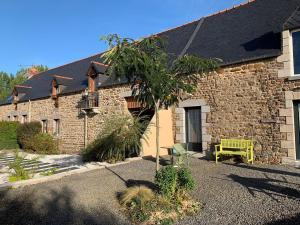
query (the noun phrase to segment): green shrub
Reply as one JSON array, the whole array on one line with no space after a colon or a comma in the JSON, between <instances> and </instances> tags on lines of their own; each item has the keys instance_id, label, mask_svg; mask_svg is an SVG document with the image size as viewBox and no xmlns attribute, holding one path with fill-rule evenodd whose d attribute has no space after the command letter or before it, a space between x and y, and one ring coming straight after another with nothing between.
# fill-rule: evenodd
<instances>
[{"instance_id":1,"label":"green shrub","mask_svg":"<svg viewBox=\"0 0 300 225\"><path fill-rule=\"evenodd\" d=\"M40 122L28 122L30 123L25 123L20 125L17 130L17 139L19 144L21 148L25 149L27 148L26 143L28 141L36 135L40 133L41 133L41 131L42 127Z\"/></svg>"},{"instance_id":2,"label":"green shrub","mask_svg":"<svg viewBox=\"0 0 300 225\"><path fill-rule=\"evenodd\" d=\"M0 121L0 150L3 149L16 149L19 147L18 145L16 131L19 125L19 123L18 122Z\"/></svg>"},{"instance_id":3,"label":"green shrub","mask_svg":"<svg viewBox=\"0 0 300 225\"><path fill-rule=\"evenodd\" d=\"M82 151L83 161L107 161L113 163L117 161L125 160L126 157L130 157L139 155L140 150L141 146L141 139L146 129L148 123L145 121L145 117L135 117L128 115L120 115L111 117L106 121L103 128L94 142L90 144L87 148Z\"/></svg>"},{"instance_id":4,"label":"green shrub","mask_svg":"<svg viewBox=\"0 0 300 225\"><path fill-rule=\"evenodd\" d=\"M167 166L160 169L160 170L156 172L155 179L155 183L157 186L160 194L167 198L169 198L173 197L176 191L177 179L177 169L172 166Z\"/></svg>"},{"instance_id":5,"label":"green shrub","mask_svg":"<svg viewBox=\"0 0 300 225\"><path fill-rule=\"evenodd\" d=\"M174 197L179 198L183 197L179 195L185 195L185 193L191 191L196 187L196 183L193 177L192 176L191 172L188 168L184 167L178 169L172 166L167 166L162 168L156 173L155 179L155 183L157 187L160 194L164 197L169 199Z\"/></svg>"},{"instance_id":6,"label":"green shrub","mask_svg":"<svg viewBox=\"0 0 300 225\"><path fill-rule=\"evenodd\" d=\"M193 177L192 176L190 169L186 168L187 167L183 167L179 169L177 173L177 188L179 188L186 191L191 191L196 187L196 183Z\"/></svg>"},{"instance_id":7,"label":"green shrub","mask_svg":"<svg viewBox=\"0 0 300 225\"><path fill-rule=\"evenodd\" d=\"M13 162L9 164L9 168L13 170L13 171L9 177L9 181L11 182L15 182L16 181L30 179L31 177L31 175L29 171L25 170L25 169L22 165L24 161L24 157L19 156L17 152L16 155L16 157Z\"/></svg>"},{"instance_id":8,"label":"green shrub","mask_svg":"<svg viewBox=\"0 0 300 225\"><path fill-rule=\"evenodd\" d=\"M28 150L35 152L33 153L46 154L57 154L58 152L58 143L53 138L50 134L42 133L38 133L40 134L37 134L31 138L27 139L25 143L25 149Z\"/></svg>"}]
</instances>

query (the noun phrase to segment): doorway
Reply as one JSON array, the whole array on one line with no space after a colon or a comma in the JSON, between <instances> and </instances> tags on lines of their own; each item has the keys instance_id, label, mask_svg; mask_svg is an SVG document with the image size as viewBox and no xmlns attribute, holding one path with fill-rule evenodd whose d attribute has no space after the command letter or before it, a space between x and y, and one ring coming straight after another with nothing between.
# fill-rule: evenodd
<instances>
[{"instance_id":1,"label":"doorway","mask_svg":"<svg viewBox=\"0 0 300 225\"><path fill-rule=\"evenodd\" d=\"M192 107L188 108L185 108L186 128L186 139L187 149L190 151L202 152L202 133L201 114L201 107Z\"/></svg>"},{"instance_id":2,"label":"doorway","mask_svg":"<svg viewBox=\"0 0 300 225\"><path fill-rule=\"evenodd\" d=\"M300 159L300 101L294 101L294 118L295 130L295 134L296 150L296 159Z\"/></svg>"}]
</instances>

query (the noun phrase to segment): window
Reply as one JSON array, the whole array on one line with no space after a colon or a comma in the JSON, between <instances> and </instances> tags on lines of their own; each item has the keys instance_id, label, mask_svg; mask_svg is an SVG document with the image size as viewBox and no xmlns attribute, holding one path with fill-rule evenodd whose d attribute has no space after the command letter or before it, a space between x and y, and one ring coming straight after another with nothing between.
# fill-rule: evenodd
<instances>
[{"instance_id":1,"label":"window","mask_svg":"<svg viewBox=\"0 0 300 225\"><path fill-rule=\"evenodd\" d=\"M60 120L58 119L54 119L54 134L55 136L59 136L60 132Z\"/></svg>"},{"instance_id":2,"label":"window","mask_svg":"<svg viewBox=\"0 0 300 225\"><path fill-rule=\"evenodd\" d=\"M16 115L13 116L13 121L18 121L18 116Z\"/></svg>"},{"instance_id":3,"label":"window","mask_svg":"<svg viewBox=\"0 0 300 225\"><path fill-rule=\"evenodd\" d=\"M20 122L24 123L27 123L28 119L27 115L22 115L22 121Z\"/></svg>"},{"instance_id":4,"label":"window","mask_svg":"<svg viewBox=\"0 0 300 225\"><path fill-rule=\"evenodd\" d=\"M47 133L48 131L48 121L46 120L42 120L42 131L43 133Z\"/></svg>"},{"instance_id":5,"label":"window","mask_svg":"<svg viewBox=\"0 0 300 225\"><path fill-rule=\"evenodd\" d=\"M293 61L294 75L300 75L300 30L298 30L293 32L292 33L292 49Z\"/></svg>"}]
</instances>

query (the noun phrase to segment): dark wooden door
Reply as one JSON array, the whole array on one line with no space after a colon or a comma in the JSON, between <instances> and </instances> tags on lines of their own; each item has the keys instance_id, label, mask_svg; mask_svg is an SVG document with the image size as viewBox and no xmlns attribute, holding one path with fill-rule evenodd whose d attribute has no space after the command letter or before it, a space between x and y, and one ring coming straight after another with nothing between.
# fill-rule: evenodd
<instances>
[{"instance_id":1,"label":"dark wooden door","mask_svg":"<svg viewBox=\"0 0 300 225\"><path fill-rule=\"evenodd\" d=\"M295 101L294 104L294 116L295 132L296 149L296 159L300 159L300 101Z\"/></svg>"},{"instance_id":2,"label":"dark wooden door","mask_svg":"<svg viewBox=\"0 0 300 225\"><path fill-rule=\"evenodd\" d=\"M201 107L194 107L192 108L187 108L185 109L186 115L186 141L188 150L193 151L202 151L202 138L201 119Z\"/></svg>"}]
</instances>

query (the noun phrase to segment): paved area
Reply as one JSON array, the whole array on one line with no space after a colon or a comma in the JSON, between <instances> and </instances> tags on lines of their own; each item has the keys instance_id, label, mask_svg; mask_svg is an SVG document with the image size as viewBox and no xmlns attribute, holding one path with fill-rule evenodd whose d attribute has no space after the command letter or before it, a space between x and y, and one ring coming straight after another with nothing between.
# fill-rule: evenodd
<instances>
[{"instance_id":1,"label":"paved area","mask_svg":"<svg viewBox=\"0 0 300 225\"><path fill-rule=\"evenodd\" d=\"M198 189L192 194L206 205L198 215L183 219L179 224L264 224L270 225L281 224L300 224L300 169L281 166L248 166L244 164L235 164L227 162L216 165L212 162L198 159L191 159L191 166L198 183ZM129 185L137 184L152 185L155 163L149 160L141 160L111 168L103 169L76 175L69 176L59 180L18 189L0 192L0 220L2 225L10 224L21 225L40 224L70 224L74 225L85 224L89 225L98 224L108 225L129 224L123 216L115 196Z\"/></svg>"},{"instance_id":2,"label":"paved area","mask_svg":"<svg viewBox=\"0 0 300 225\"><path fill-rule=\"evenodd\" d=\"M34 154L31 158L29 154L29 157L25 158L21 164L21 165L25 170L30 172L34 174L34 178L38 178L44 175L41 175L51 171L52 174L56 174L74 170L80 169L83 163L78 160L76 156L68 156L57 158L54 156L50 156L38 157ZM8 183L9 169L9 164L15 161L15 154L4 154L0 156L0 184Z\"/></svg>"}]
</instances>

